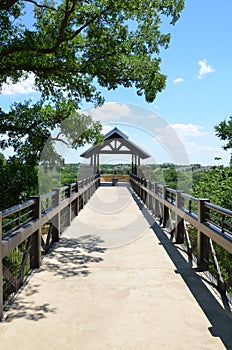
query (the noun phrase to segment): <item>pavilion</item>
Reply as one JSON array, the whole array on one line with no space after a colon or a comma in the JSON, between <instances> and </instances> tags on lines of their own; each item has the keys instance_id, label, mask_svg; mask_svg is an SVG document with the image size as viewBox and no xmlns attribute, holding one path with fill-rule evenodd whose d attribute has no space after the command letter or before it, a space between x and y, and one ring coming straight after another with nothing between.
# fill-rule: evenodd
<instances>
[{"instance_id":1,"label":"pavilion","mask_svg":"<svg viewBox=\"0 0 232 350\"><path fill-rule=\"evenodd\" d=\"M116 127L115 127L104 136L104 140L102 144L100 144L93 146L81 154L80 156L90 160L90 164L93 169L95 173L99 171L99 156L103 154L108 155L112 154L121 155L131 154L132 158L132 174L137 174L137 167L140 166L141 159L146 159L150 157L150 155L144 151L134 143L130 141L128 136Z\"/></svg>"}]
</instances>

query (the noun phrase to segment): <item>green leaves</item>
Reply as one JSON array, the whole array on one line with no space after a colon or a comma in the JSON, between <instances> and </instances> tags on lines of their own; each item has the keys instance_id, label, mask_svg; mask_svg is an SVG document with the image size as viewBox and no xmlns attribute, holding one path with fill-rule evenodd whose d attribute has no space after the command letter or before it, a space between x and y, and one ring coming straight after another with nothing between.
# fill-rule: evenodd
<instances>
[{"instance_id":1,"label":"green leaves","mask_svg":"<svg viewBox=\"0 0 232 350\"><path fill-rule=\"evenodd\" d=\"M56 140L49 135L60 124L60 131L59 136L69 141L70 145L75 148L87 142L96 143L101 141L101 127L99 123L94 123L90 117L84 116L75 112L83 100L100 106L104 100L96 87L96 81L102 86L111 89L115 89L119 86L130 87L135 86L138 95L144 95L147 102L152 102L156 96L165 86L166 76L160 72L160 48L167 47L170 40L170 34L162 33L160 28L163 20L168 19L173 23L177 20L184 5L184 0L127 0L51 0L2 0L0 4L0 90L4 82L10 81L15 83L33 72L35 79L35 86L41 94L41 100L33 105L30 101L13 105L8 113L0 110L0 134L5 136L0 142L2 149L12 146L21 162L34 167L38 162L45 144L47 145L47 157L51 157L55 165L62 163L62 159L56 154L54 145ZM50 136L50 143L48 147L47 140Z\"/></svg>"},{"instance_id":2,"label":"green leaves","mask_svg":"<svg viewBox=\"0 0 232 350\"><path fill-rule=\"evenodd\" d=\"M51 143L47 157L47 160L51 162L51 166L56 163L56 159L60 159L59 155L57 155L53 146L54 141L50 135L53 129L60 127L60 135L69 141L70 147L76 148L88 142L98 142L101 138L101 125L97 122L93 122L91 117L76 112L75 105L72 101L68 101L62 100L53 107L44 103L41 100L34 104L29 101L12 105L8 114L0 110L0 134L4 135L1 145L3 149L11 146L22 161L34 166L39 162L44 146L48 147L47 142L49 138Z\"/></svg>"},{"instance_id":3,"label":"green leaves","mask_svg":"<svg viewBox=\"0 0 232 350\"><path fill-rule=\"evenodd\" d=\"M24 24L23 12L25 7L27 18L30 17L29 8L24 6L31 1L13 1L9 0L0 5L0 21L1 27L0 40L1 44L0 55L0 84L6 81L7 77L16 81L27 72L33 72L36 77L36 85L45 100L52 97L56 101L60 100L69 94L69 98L79 103L84 99L99 104L102 100L96 90L94 82L96 78L101 85L113 90L120 85L127 87L134 85L137 89L139 95L144 94L147 101L151 102L156 98L156 93L165 87L165 76L160 73L159 47L167 47L170 39L169 34L161 34L160 25L165 16L170 19L173 24L177 20L184 5L184 0L141 0L137 1L107 0L78 1L74 0L50 1L33 2L33 8L30 27ZM151 78L147 79L150 72Z\"/></svg>"},{"instance_id":4,"label":"green leaves","mask_svg":"<svg viewBox=\"0 0 232 350\"><path fill-rule=\"evenodd\" d=\"M230 116L228 121L225 120L215 126L216 136L217 136L222 140L227 142L224 146L223 148L226 150L232 148L232 116Z\"/></svg>"},{"instance_id":5,"label":"green leaves","mask_svg":"<svg viewBox=\"0 0 232 350\"><path fill-rule=\"evenodd\" d=\"M37 171L37 167L32 167L28 164L26 164L17 157L15 155L7 160L6 161L1 153L0 155L0 169L1 173L0 194L0 210L2 210L18 204L28 199L30 195L35 195L38 190Z\"/></svg>"},{"instance_id":6,"label":"green leaves","mask_svg":"<svg viewBox=\"0 0 232 350\"><path fill-rule=\"evenodd\" d=\"M194 196L202 198L210 198L210 201L213 203L228 209L232 210L232 167L216 166L207 171L195 172L193 173L194 185Z\"/></svg>"},{"instance_id":7,"label":"green leaves","mask_svg":"<svg viewBox=\"0 0 232 350\"><path fill-rule=\"evenodd\" d=\"M218 136L221 140L226 141L226 142L223 147L224 150L227 150L232 149L232 116L230 116L227 122L226 120L225 120L221 122L217 125L214 128L216 132L216 136ZM232 167L232 155L230 161Z\"/></svg>"}]
</instances>

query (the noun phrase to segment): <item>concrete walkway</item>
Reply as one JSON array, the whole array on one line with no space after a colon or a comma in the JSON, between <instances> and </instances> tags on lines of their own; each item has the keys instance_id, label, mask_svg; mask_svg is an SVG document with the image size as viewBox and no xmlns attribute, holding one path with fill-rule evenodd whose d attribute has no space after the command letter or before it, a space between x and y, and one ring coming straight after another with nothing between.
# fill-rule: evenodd
<instances>
[{"instance_id":1,"label":"concrete walkway","mask_svg":"<svg viewBox=\"0 0 232 350\"><path fill-rule=\"evenodd\" d=\"M95 194L66 231L61 241L43 261L42 268L35 272L17 297L15 303L7 313L5 321L0 324L0 348L6 350L44 349L49 350L105 350L208 349L232 349L232 319L230 311L213 292L212 288L203 275L198 274L190 265L181 251L176 248L144 209L134 200L127 186L106 187L102 186Z\"/></svg>"}]
</instances>

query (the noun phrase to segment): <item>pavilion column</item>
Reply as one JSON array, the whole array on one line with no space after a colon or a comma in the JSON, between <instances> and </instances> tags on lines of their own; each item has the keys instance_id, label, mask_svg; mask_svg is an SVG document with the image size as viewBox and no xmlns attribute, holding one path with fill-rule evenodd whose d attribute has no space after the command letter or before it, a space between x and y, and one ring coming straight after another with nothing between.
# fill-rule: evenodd
<instances>
[{"instance_id":1,"label":"pavilion column","mask_svg":"<svg viewBox=\"0 0 232 350\"><path fill-rule=\"evenodd\" d=\"M137 155L133 154L132 155L132 174L137 175Z\"/></svg>"},{"instance_id":2,"label":"pavilion column","mask_svg":"<svg viewBox=\"0 0 232 350\"><path fill-rule=\"evenodd\" d=\"M140 162L141 160L140 156L137 156L137 160L136 171L136 175L138 175L138 167L140 166Z\"/></svg>"},{"instance_id":3,"label":"pavilion column","mask_svg":"<svg viewBox=\"0 0 232 350\"><path fill-rule=\"evenodd\" d=\"M132 154L132 173L134 176L134 154Z\"/></svg>"},{"instance_id":4,"label":"pavilion column","mask_svg":"<svg viewBox=\"0 0 232 350\"><path fill-rule=\"evenodd\" d=\"M135 175L137 175L137 169L138 161L138 157L139 156L135 155Z\"/></svg>"}]
</instances>

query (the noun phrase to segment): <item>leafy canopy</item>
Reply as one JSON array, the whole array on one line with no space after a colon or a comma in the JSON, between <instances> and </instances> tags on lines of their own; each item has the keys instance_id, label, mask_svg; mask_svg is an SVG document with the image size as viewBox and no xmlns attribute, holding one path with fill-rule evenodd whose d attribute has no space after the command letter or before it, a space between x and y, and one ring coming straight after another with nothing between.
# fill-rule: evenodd
<instances>
[{"instance_id":1,"label":"leafy canopy","mask_svg":"<svg viewBox=\"0 0 232 350\"><path fill-rule=\"evenodd\" d=\"M216 132L216 136L217 136L222 140L226 142L223 147L224 150L227 150L232 149L232 116L230 116L228 120L224 120L215 126L214 128ZM232 168L232 153L231 156L230 161L230 165Z\"/></svg>"},{"instance_id":2,"label":"leafy canopy","mask_svg":"<svg viewBox=\"0 0 232 350\"><path fill-rule=\"evenodd\" d=\"M217 125L215 127L216 135L222 140L227 142L223 147L225 150L232 149L232 116L230 116L228 120L224 120Z\"/></svg>"},{"instance_id":3,"label":"leafy canopy","mask_svg":"<svg viewBox=\"0 0 232 350\"><path fill-rule=\"evenodd\" d=\"M42 97L46 99L60 100L64 97L80 103L83 99L98 104L103 101L96 87L96 81L99 85L113 90L120 85L126 87L135 86L139 95L145 94L146 101L151 102L155 99L157 93L165 87L165 77L160 71L160 48L169 46L170 34L163 34L160 29L163 19L168 17L173 25L179 17L184 5L184 0L87 0L83 1L71 0L50 1L46 0L2 0L0 4L0 87L5 82L11 81L16 82L21 78L25 78L30 74L34 75L36 88L42 93Z\"/></svg>"},{"instance_id":4,"label":"leafy canopy","mask_svg":"<svg viewBox=\"0 0 232 350\"><path fill-rule=\"evenodd\" d=\"M147 102L153 102L157 93L165 87L165 77L160 71L160 49L169 46L170 34L161 32L162 21L168 19L173 25L179 17L184 5L184 0L114 0L50 0L1 0L0 7L0 92L4 83L15 83L30 76L35 79L35 88L40 92L41 100L33 104L29 101L12 105L8 113L0 109L0 133L3 137L0 141L0 147L4 150L11 145L19 158L13 157L10 161L11 169L20 168L19 177L23 174L23 165L26 164L32 172L43 154L43 162L58 166L62 166L62 157L56 154L54 145L59 141L64 143L68 141L73 148L88 142L100 142L101 124L93 122L90 117L76 113L83 100L99 105L103 103L103 99L96 87L97 85L110 89L115 89L119 86L130 87L135 85L138 95L145 95ZM60 125L60 130L54 138L49 135ZM23 186L20 193L26 190Z\"/></svg>"},{"instance_id":5,"label":"leafy canopy","mask_svg":"<svg viewBox=\"0 0 232 350\"><path fill-rule=\"evenodd\" d=\"M8 113L6 113L0 110L0 127L1 133L5 136L0 142L0 146L3 150L11 146L23 162L35 166L41 159L41 155L43 152L43 162L49 162L50 166L61 166L63 159L58 154L55 149L56 143L68 145L68 147L75 148L82 146L86 143L99 143L103 139L100 133L102 128L99 122L94 122L90 116L75 112L75 104L70 101L63 100L56 104L55 108L49 104L45 106L41 100L33 104L29 101L13 105ZM58 128L58 132L52 132Z\"/></svg>"}]
</instances>

